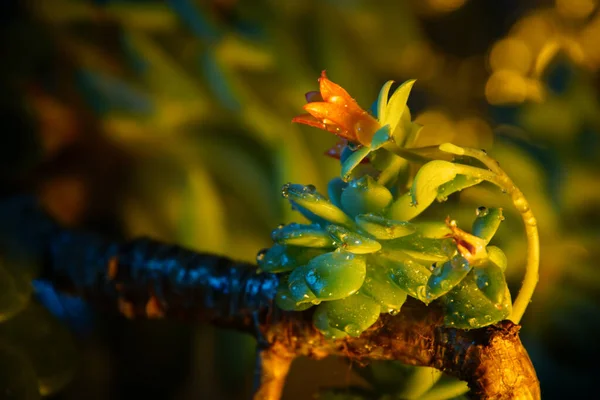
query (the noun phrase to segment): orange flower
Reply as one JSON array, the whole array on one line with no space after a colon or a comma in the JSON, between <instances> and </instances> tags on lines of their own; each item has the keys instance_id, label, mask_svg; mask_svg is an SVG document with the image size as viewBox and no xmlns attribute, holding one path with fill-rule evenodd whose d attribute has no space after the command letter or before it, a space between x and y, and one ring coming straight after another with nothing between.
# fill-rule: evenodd
<instances>
[{"instance_id":1,"label":"orange flower","mask_svg":"<svg viewBox=\"0 0 600 400\"><path fill-rule=\"evenodd\" d=\"M377 120L366 111L362 109L350 95L341 87L328 79L324 70L319 78L320 92L309 92L306 96L308 103L302 108L309 113L294 117L292 122L304 124L326 130L349 141L366 146L370 145L374 134L381 126Z\"/></svg>"}]
</instances>

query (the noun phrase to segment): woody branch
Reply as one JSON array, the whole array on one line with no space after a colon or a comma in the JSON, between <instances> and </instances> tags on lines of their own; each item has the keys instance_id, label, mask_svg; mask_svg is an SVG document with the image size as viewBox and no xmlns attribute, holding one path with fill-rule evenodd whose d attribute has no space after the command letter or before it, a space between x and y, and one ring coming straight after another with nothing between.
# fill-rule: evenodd
<instances>
[{"instance_id":1,"label":"woody branch","mask_svg":"<svg viewBox=\"0 0 600 400\"><path fill-rule=\"evenodd\" d=\"M358 337L332 341L324 338L313 326L311 311L297 312L283 312L275 308L273 302L279 278L272 274L257 274L255 266L208 254L203 254L148 239L139 239L121 244L105 240L93 235L65 229L57 225L30 200L15 199L0 204L1 214L10 215L3 229L4 236L8 231L19 248L43 264L42 277L54 283L57 288L80 295L99 307L132 318L163 318L205 322L253 334L264 345L259 355L262 368L255 399L273 400L280 398L285 378L294 357L306 356L318 359L331 355L342 356L362 362L373 360L396 360L410 365L434 367L469 383L472 397L478 399L540 399L539 383L529 357L518 336L519 326L507 321L483 328L468 331L445 327L442 323L442 312L432 304L428 307L418 302L407 301L399 315L382 315L378 322Z\"/></svg>"}]
</instances>

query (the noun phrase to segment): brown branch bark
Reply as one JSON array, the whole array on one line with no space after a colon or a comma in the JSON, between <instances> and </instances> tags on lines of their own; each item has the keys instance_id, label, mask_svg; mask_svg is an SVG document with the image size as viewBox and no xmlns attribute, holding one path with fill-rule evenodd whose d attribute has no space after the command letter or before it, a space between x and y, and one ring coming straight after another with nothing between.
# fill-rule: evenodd
<instances>
[{"instance_id":1,"label":"brown branch bark","mask_svg":"<svg viewBox=\"0 0 600 400\"><path fill-rule=\"evenodd\" d=\"M31 202L16 199L0 205L0 215L5 223L1 238L6 238L30 258L37 259L43 266L43 277L53 282L58 288L79 294L100 307L133 318L165 318L207 322L253 334L264 348L260 353L261 377L255 400L274 400L279 399L290 364L295 357L306 356L319 359L330 355L343 356L362 363L372 360L397 360L411 365L435 367L468 382L472 399L540 399L539 383L531 361L518 336L519 326L507 321L488 327L466 331L442 326L442 312L433 304L428 307L417 301L407 301L398 316L382 315L378 322L359 337L333 341L325 339L313 326L311 309L301 312L282 312L272 305L278 278L272 274L257 274L255 266L208 254L199 254L179 247L142 238L122 244L104 240L95 236L63 229L55 224Z\"/></svg>"}]
</instances>

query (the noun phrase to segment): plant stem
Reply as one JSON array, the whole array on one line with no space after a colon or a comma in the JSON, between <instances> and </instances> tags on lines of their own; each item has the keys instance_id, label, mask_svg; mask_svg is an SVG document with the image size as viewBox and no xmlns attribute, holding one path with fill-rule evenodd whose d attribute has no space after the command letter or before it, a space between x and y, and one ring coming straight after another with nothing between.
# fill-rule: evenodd
<instances>
[{"instance_id":1,"label":"plant stem","mask_svg":"<svg viewBox=\"0 0 600 400\"><path fill-rule=\"evenodd\" d=\"M462 155L474 158L482 162L490 171L468 166L458 165L464 172L481 178L492 183L511 196L514 205L521 215L524 222L527 239L527 261L525 273L521 288L514 302L512 312L509 319L515 323L519 323L532 297L539 278L539 262L540 258L539 237L536 220L524 195L505 172L501 169L498 162L489 156L484 151L468 148L463 148L447 143L440 145L440 150L457 155Z\"/></svg>"},{"instance_id":2,"label":"plant stem","mask_svg":"<svg viewBox=\"0 0 600 400\"><path fill-rule=\"evenodd\" d=\"M258 351L257 355L258 361L257 369L260 368L260 380L255 390L253 400L277 400L281 399L283 388L292 362L294 358L292 355L279 352L277 348L281 346L273 345L275 346Z\"/></svg>"}]
</instances>

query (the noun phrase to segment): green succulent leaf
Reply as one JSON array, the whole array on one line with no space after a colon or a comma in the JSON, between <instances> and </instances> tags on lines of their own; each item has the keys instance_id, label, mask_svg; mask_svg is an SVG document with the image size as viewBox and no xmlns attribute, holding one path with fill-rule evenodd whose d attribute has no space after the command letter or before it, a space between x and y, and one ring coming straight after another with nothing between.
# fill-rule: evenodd
<instances>
[{"instance_id":1,"label":"green succulent leaf","mask_svg":"<svg viewBox=\"0 0 600 400\"><path fill-rule=\"evenodd\" d=\"M351 181L341 195L341 202L343 210L348 214L353 217L360 214L373 213L380 213L392 202L393 197L389 190L384 186L378 183L371 177L367 175L359 179Z\"/></svg>"},{"instance_id":2,"label":"green succulent leaf","mask_svg":"<svg viewBox=\"0 0 600 400\"><path fill-rule=\"evenodd\" d=\"M405 221L399 221L391 220L376 214L362 214L356 216L355 220L358 226L363 230L377 239L388 240L399 238L412 234L416 231L415 225Z\"/></svg>"},{"instance_id":3,"label":"green succulent leaf","mask_svg":"<svg viewBox=\"0 0 600 400\"><path fill-rule=\"evenodd\" d=\"M370 257L367 262L367 271L365 280L360 292L374 300L381 306L381 311L393 313L399 312L407 297L407 293L396 285L391 279L388 273Z\"/></svg>"},{"instance_id":4,"label":"green succulent leaf","mask_svg":"<svg viewBox=\"0 0 600 400\"><path fill-rule=\"evenodd\" d=\"M299 247L293 246L286 246L278 244L274 244L272 247L260 253L257 257L257 262L261 271L275 273L286 272L290 271L299 266L307 264L312 258L325 253L325 250L321 249Z\"/></svg>"},{"instance_id":5,"label":"green succulent leaf","mask_svg":"<svg viewBox=\"0 0 600 400\"><path fill-rule=\"evenodd\" d=\"M289 289L284 286L280 286L276 292L275 301L276 305L283 310L288 311L302 311L312 307L314 303L310 302L303 302L299 303L293 298Z\"/></svg>"},{"instance_id":6,"label":"green succulent leaf","mask_svg":"<svg viewBox=\"0 0 600 400\"><path fill-rule=\"evenodd\" d=\"M482 182L482 179L460 174L457 174L455 178L446 183L439 186L437 195L436 199L439 201L445 201L452 194L472 186L474 186Z\"/></svg>"},{"instance_id":7,"label":"green succulent leaf","mask_svg":"<svg viewBox=\"0 0 600 400\"><path fill-rule=\"evenodd\" d=\"M317 301L315 294L311 290L306 282L305 277L308 271L308 266L301 266L294 269L290 274L287 281L287 286L290 295L292 299L298 303L305 303L310 302Z\"/></svg>"},{"instance_id":8,"label":"green succulent leaf","mask_svg":"<svg viewBox=\"0 0 600 400\"><path fill-rule=\"evenodd\" d=\"M405 255L401 256L388 254L382 254L374 261L384 269L394 284L411 296L422 301L427 302L426 287L431 271L425 266L419 263L415 260Z\"/></svg>"},{"instance_id":9,"label":"green succulent leaf","mask_svg":"<svg viewBox=\"0 0 600 400\"><path fill-rule=\"evenodd\" d=\"M488 244L493 237L504 219L501 208L493 208L479 207L477 210L477 216L473 224L472 229L473 234L483 239L487 242Z\"/></svg>"},{"instance_id":10,"label":"green succulent leaf","mask_svg":"<svg viewBox=\"0 0 600 400\"><path fill-rule=\"evenodd\" d=\"M306 267L301 267L304 279L310 290L318 300L337 300L348 296L358 291L364 282L366 274L366 261L364 256L357 255L344 251L336 251L318 256L311 260ZM292 275L298 270L292 271Z\"/></svg>"},{"instance_id":11,"label":"green succulent leaf","mask_svg":"<svg viewBox=\"0 0 600 400\"><path fill-rule=\"evenodd\" d=\"M435 160L427 163L418 171L410 191L399 197L391 206L389 211L389 215L392 219L403 220L410 220L418 215L428 208L431 204L438 196L438 188L442 185L450 181L455 178L457 174L455 165L450 162L439 160Z\"/></svg>"},{"instance_id":12,"label":"green succulent leaf","mask_svg":"<svg viewBox=\"0 0 600 400\"><path fill-rule=\"evenodd\" d=\"M471 269L471 267L466 259L459 255L457 255L450 260L436 267L429 278L427 284L427 298L431 301L447 293L461 281L468 273Z\"/></svg>"},{"instance_id":13,"label":"green succulent leaf","mask_svg":"<svg viewBox=\"0 0 600 400\"><path fill-rule=\"evenodd\" d=\"M361 147L354 151L342 164L341 176L344 181L349 180L353 171L363 160L371 151L371 147Z\"/></svg>"},{"instance_id":14,"label":"green succulent leaf","mask_svg":"<svg viewBox=\"0 0 600 400\"><path fill-rule=\"evenodd\" d=\"M451 238L443 239L435 239L423 237L416 234L405 236L384 242L386 251L393 252L400 251L418 260L428 262L437 262L446 261L455 251L456 247Z\"/></svg>"},{"instance_id":15,"label":"green succulent leaf","mask_svg":"<svg viewBox=\"0 0 600 400\"><path fill-rule=\"evenodd\" d=\"M380 148L384 145L391 140L390 129L389 125L384 125L374 133L370 148L372 152Z\"/></svg>"},{"instance_id":16,"label":"green succulent leaf","mask_svg":"<svg viewBox=\"0 0 600 400\"><path fill-rule=\"evenodd\" d=\"M329 248L334 247L334 243L329 233L317 224L305 225L303 224L293 223L278 228L273 231L271 236L273 241L281 245L310 247L319 248Z\"/></svg>"},{"instance_id":17,"label":"green succulent leaf","mask_svg":"<svg viewBox=\"0 0 600 400\"><path fill-rule=\"evenodd\" d=\"M380 103L378 108L379 112L378 118L381 125L389 125L395 141L402 144L407 134L406 130L403 126L399 126L401 119L408 109L406 104L415 80L408 80L398 87L384 107L382 103Z\"/></svg>"},{"instance_id":18,"label":"green succulent leaf","mask_svg":"<svg viewBox=\"0 0 600 400\"><path fill-rule=\"evenodd\" d=\"M444 320L446 325L463 329L470 329L477 328L489 325L505 319L510 315L512 308L510 293L507 286L504 284L504 293L503 300L499 303L495 303L486 296L477 286L474 268L463 280L446 295L440 298L445 308L445 315Z\"/></svg>"},{"instance_id":19,"label":"green succulent leaf","mask_svg":"<svg viewBox=\"0 0 600 400\"><path fill-rule=\"evenodd\" d=\"M434 239L440 239L449 237L452 233L450 229L446 223L441 221L425 221L414 224L418 233L421 237Z\"/></svg>"},{"instance_id":20,"label":"green succulent leaf","mask_svg":"<svg viewBox=\"0 0 600 400\"><path fill-rule=\"evenodd\" d=\"M356 254L365 254L377 252L381 249L381 244L377 241L343 227L335 225L330 225L326 228L336 246L345 251Z\"/></svg>"},{"instance_id":21,"label":"green succulent leaf","mask_svg":"<svg viewBox=\"0 0 600 400\"><path fill-rule=\"evenodd\" d=\"M489 246L486 248L488 255L488 259L499 267L504 272L507 267L507 258L504 252L499 248L495 246Z\"/></svg>"},{"instance_id":22,"label":"green succulent leaf","mask_svg":"<svg viewBox=\"0 0 600 400\"><path fill-rule=\"evenodd\" d=\"M501 304L503 301L507 286L503 270L497 265L489 260L485 264L474 269L474 275L477 286L482 293L495 304Z\"/></svg>"},{"instance_id":23,"label":"green succulent leaf","mask_svg":"<svg viewBox=\"0 0 600 400\"><path fill-rule=\"evenodd\" d=\"M332 223L350 227L354 226L354 222L339 208L330 202L323 196L317 192L313 185L306 186L298 184L286 184L282 189L282 195L292 202L297 204L319 217L327 221Z\"/></svg>"},{"instance_id":24,"label":"green succulent leaf","mask_svg":"<svg viewBox=\"0 0 600 400\"><path fill-rule=\"evenodd\" d=\"M377 108L376 106L378 120L381 121L385 120L387 113L387 108L389 97L389 92L394 82L393 80L388 80L382 87L379 93L377 101Z\"/></svg>"},{"instance_id":25,"label":"green succulent leaf","mask_svg":"<svg viewBox=\"0 0 600 400\"><path fill-rule=\"evenodd\" d=\"M342 334L346 334L357 338L364 331L376 322L379 317L381 309L379 304L375 301L361 293L356 293L351 296L346 297L342 299L322 303L318 306L313 318L316 328L320 330L326 337L335 338L343 337Z\"/></svg>"},{"instance_id":26,"label":"green succulent leaf","mask_svg":"<svg viewBox=\"0 0 600 400\"><path fill-rule=\"evenodd\" d=\"M343 180L339 177L335 177L329 181L328 186L328 194L330 202L339 208L342 208L341 197L343 192L349 184Z\"/></svg>"}]
</instances>

